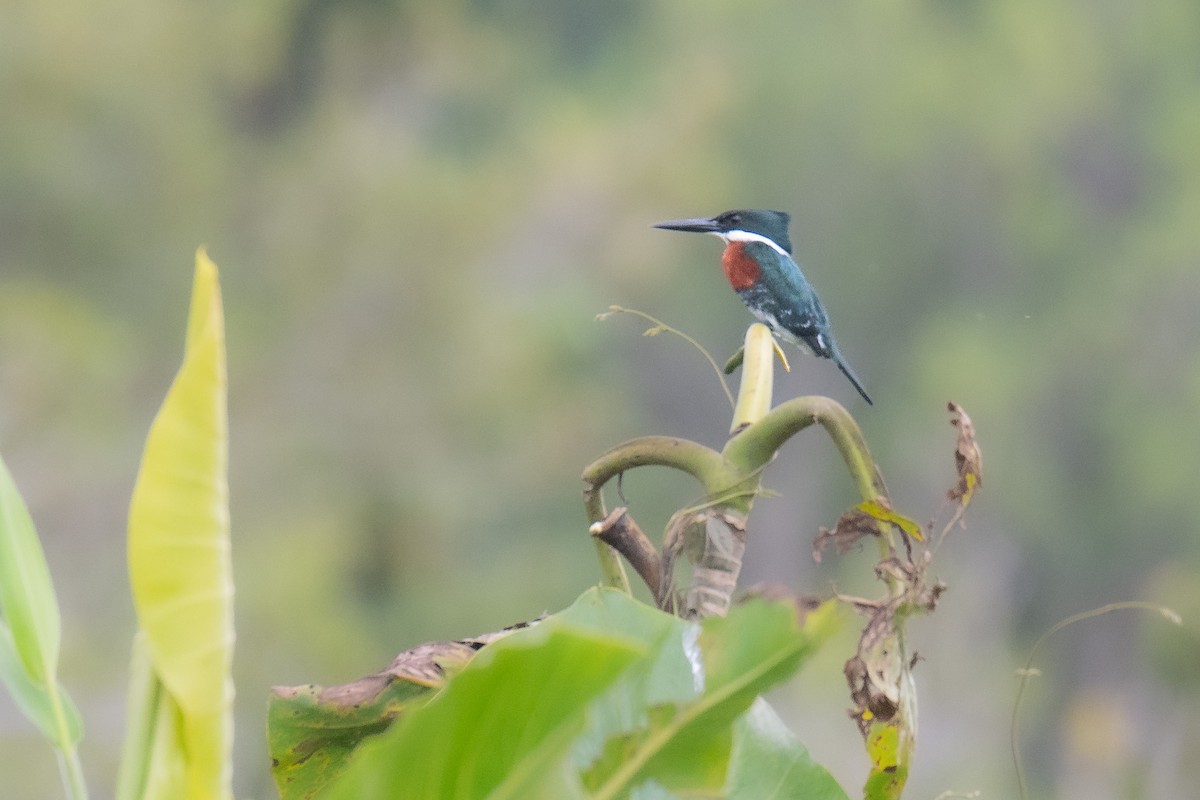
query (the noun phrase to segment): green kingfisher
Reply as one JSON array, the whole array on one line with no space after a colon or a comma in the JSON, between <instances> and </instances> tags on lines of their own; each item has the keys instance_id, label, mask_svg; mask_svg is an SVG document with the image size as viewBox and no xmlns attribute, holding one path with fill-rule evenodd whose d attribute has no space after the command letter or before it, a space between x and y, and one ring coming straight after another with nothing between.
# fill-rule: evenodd
<instances>
[{"instance_id":1,"label":"green kingfisher","mask_svg":"<svg viewBox=\"0 0 1200 800\"><path fill-rule=\"evenodd\" d=\"M723 272L749 310L777 336L791 342L807 353L832 360L845 375L868 404L873 403L858 378L842 356L831 333L826 312L815 291L793 258L788 229L790 214L774 210L732 210L711 218L684 219L659 223L653 226L661 229L709 233L719 237L727 244L722 257Z\"/></svg>"}]
</instances>

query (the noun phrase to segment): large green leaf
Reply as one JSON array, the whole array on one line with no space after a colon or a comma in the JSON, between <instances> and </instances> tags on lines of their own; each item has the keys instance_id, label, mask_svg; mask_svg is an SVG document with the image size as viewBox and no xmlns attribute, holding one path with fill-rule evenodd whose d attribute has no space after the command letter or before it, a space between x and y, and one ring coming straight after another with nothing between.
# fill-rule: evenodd
<instances>
[{"instance_id":1,"label":"large green leaf","mask_svg":"<svg viewBox=\"0 0 1200 800\"><path fill-rule=\"evenodd\" d=\"M275 687L270 697L268 713L268 742L275 782L283 800L305 800L314 796L343 771L353 750L365 738L388 728L396 718L413 710L441 688L445 672L456 673L476 653L473 646L460 642L423 644L403 654L387 670L343 686L327 688L317 686ZM693 694L681 638L685 626L677 619L628 598L619 592L593 590L584 594L572 607L548 620L582 632L633 638L650 645L653 662L639 661L638 675L654 679L649 689L642 678L625 675L618 690L624 694L632 693L639 698L649 695L660 701L687 698ZM579 763L587 764L597 755L608 731L624 730L632 725L626 710L637 705L634 701L596 703L589 717L602 719L606 710L618 711L618 716L592 727L597 730ZM474 640L476 647L486 639L501 638L489 636ZM673 636L673 647L663 639ZM648 665L659 664L661 668L650 669Z\"/></svg>"},{"instance_id":2,"label":"large green leaf","mask_svg":"<svg viewBox=\"0 0 1200 800\"><path fill-rule=\"evenodd\" d=\"M582 766L597 755L607 736L628 730L645 721L648 709L660 705L681 703L693 699L698 692L685 640L699 632L698 626L639 602L622 592L604 588L594 588L584 593L570 607L549 619L573 628L635 639L647 648L647 654L622 676L593 707L587 731L576 745L576 756Z\"/></svg>"},{"instance_id":3,"label":"large green leaf","mask_svg":"<svg viewBox=\"0 0 1200 800\"><path fill-rule=\"evenodd\" d=\"M369 800L373 798L428 798L432 800L527 799L565 800L581 796L582 788L568 756L572 741L584 724L588 704L644 652L625 638L576 629L548 620L489 645L430 702L408 714L389 731L361 745L344 774L323 797L333 800Z\"/></svg>"},{"instance_id":4,"label":"large green leaf","mask_svg":"<svg viewBox=\"0 0 1200 800\"><path fill-rule=\"evenodd\" d=\"M596 588L584 593L571 607L529 629L489 645L428 704L408 690L398 702L386 692L361 708L345 708L301 687L271 701L272 756L288 762L275 768L284 800L312 797L340 772L324 798L583 797L594 791L598 797L656 798L693 794L739 798L812 796L818 800L844 800L844 793L761 701L751 709L760 692L791 674L836 623L834 605L827 604L800 621L794 603L755 601L735 608L728 619L712 619L701 625L680 620L611 589ZM386 733L360 741L399 714L403 716Z\"/></svg>"},{"instance_id":5,"label":"large green leaf","mask_svg":"<svg viewBox=\"0 0 1200 800\"><path fill-rule=\"evenodd\" d=\"M621 592L605 589L593 589L585 593L570 607L552 618L566 624L607 634L622 633L648 646L647 656L636 663L591 706L587 728L576 741L573 752L575 763L587 780L604 774L595 765L622 761L638 741L638 732L647 730L652 720L661 718L699 695L698 677L701 667L695 641L701 627L636 601ZM694 763L695 771L714 765L712 757ZM719 782L722 772L710 775L706 783ZM716 768L723 771L723 754L717 753Z\"/></svg>"},{"instance_id":6,"label":"large green leaf","mask_svg":"<svg viewBox=\"0 0 1200 800\"><path fill-rule=\"evenodd\" d=\"M414 682L394 680L368 699L350 702L328 697L326 690L312 686L273 691L268 708L268 741L274 779L282 800L309 800L343 771L352 750L365 738L382 732L401 714L410 711L429 697L433 689Z\"/></svg>"},{"instance_id":7,"label":"large green leaf","mask_svg":"<svg viewBox=\"0 0 1200 800\"><path fill-rule=\"evenodd\" d=\"M134 602L154 673L169 695L169 707L179 715L177 743L185 760L188 798L230 797L230 777L232 685L230 675L233 639L232 582L228 517L226 371L223 322L217 270L203 251L198 251L183 363L152 425L131 501L128 554Z\"/></svg>"},{"instance_id":8,"label":"large green leaf","mask_svg":"<svg viewBox=\"0 0 1200 800\"><path fill-rule=\"evenodd\" d=\"M648 781L670 789L691 792L716 792L725 784L736 719L747 710L761 692L790 675L835 626L836 608L830 603L807 615L802 628L793 603L755 600L732 609L728 617L705 619L698 640L685 639L685 650L690 640L695 673L686 677L703 688L689 702L645 705L645 722L609 738L599 759L589 767L584 780L598 798L620 797Z\"/></svg>"},{"instance_id":9,"label":"large green leaf","mask_svg":"<svg viewBox=\"0 0 1200 800\"><path fill-rule=\"evenodd\" d=\"M712 700L703 713L712 718L730 721L750 706L757 694L795 671L805 657L811 655L836 624L837 603L828 602L806 615L802 625L795 605L789 600L776 602L754 599L731 610L728 616L705 619L699 642L704 661L705 679L704 695Z\"/></svg>"},{"instance_id":10,"label":"large green leaf","mask_svg":"<svg viewBox=\"0 0 1200 800\"><path fill-rule=\"evenodd\" d=\"M848 800L848 796L828 771L812 759L803 744L791 733L766 702L760 698L735 723L733 752L731 757L725 795L730 800Z\"/></svg>"}]
</instances>

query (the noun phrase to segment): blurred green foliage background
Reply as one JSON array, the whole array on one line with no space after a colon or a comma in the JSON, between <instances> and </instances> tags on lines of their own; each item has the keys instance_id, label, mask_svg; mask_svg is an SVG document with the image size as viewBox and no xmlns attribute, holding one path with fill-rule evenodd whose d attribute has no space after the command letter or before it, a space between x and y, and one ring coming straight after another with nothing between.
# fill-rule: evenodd
<instances>
[{"instance_id":1,"label":"blurred green foliage background","mask_svg":"<svg viewBox=\"0 0 1200 800\"><path fill-rule=\"evenodd\" d=\"M13 2L0 5L0 447L38 522L66 615L63 677L89 724L82 752L95 796L108 796L118 756L132 618L123 555L126 506L146 429L180 359L193 249L204 243L222 270L229 340L234 557L238 587L238 797L273 797L262 734L269 685L344 682L384 667L394 653L422 641L471 635L562 607L598 577L579 499L581 467L613 443L644 433L678 434L719 446L729 421L726 401L702 359L676 338L641 339L636 319L592 320L612 302L643 309L697 336L720 360L736 348L749 318L719 273L717 241L650 230L650 222L750 206L791 210L797 253L827 304L842 348L878 402L868 409L830 363L798 358L776 395L830 393L856 413L902 511L929 519L952 481L953 434L943 409L950 398L972 413L985 455L985 486L968 522L940 551L936 571L951 587L936 615L915 625L922 729L910 795L979 789L989 798L1015 795L1006 741L1017 667L1036 636L1058 619L1102 602L1140 597L1170 604L1185 616L1185 630L1127 613L1084 624L1054 640L1026 707L1025 750L1039 797L1184 797L1200 778L1200 544L1194 492L1200 468L1200 6L1193 2L684 2L281 0L259 3ZM773 467L766 482L782 494L755 507L744 582L773 579L807 591L870 591L870 553L811 563L810 538L855 498L832 446L810 430ZM839 669L855 638L852 630L776 700L806 742L854 794L866 771ZM5 698L0 699L0 780L5 797L51 797L57 786L51 753ZM650 531L696 491L669 475L628 475L624 493Z\"/></svg>"}]
</instances>

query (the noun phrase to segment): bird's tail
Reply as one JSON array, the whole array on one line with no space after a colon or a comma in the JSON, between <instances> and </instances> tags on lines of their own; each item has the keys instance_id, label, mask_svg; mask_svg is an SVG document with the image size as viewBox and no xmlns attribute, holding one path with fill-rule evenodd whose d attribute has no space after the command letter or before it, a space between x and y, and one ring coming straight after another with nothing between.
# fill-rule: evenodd
<instances>
[{"instance_id":1,"label":"bird's tail","mask_svg":"<svg viewBox=\"0 0 1200 800\"><path fill-rule=\"evenodd\" d=\"M873 402L865 390L860 380L841 355L835 348L831 353L831 357L840 370L849 380L858 392L869 405L873 405Z\"/></svg>"}]
</instances>

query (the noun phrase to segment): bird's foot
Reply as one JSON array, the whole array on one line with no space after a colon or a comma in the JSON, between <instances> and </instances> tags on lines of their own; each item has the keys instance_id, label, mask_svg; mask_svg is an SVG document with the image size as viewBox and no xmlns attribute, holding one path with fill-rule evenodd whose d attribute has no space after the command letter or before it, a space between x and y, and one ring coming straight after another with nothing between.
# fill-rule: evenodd
<instances>
[{"instance_id":1,"label":"bird's foot","mask_svg":"<svg viewBox=\"0 0 1200 800\"><path fill-rule=\"evenodd\" d=\"M777 341L772 337L772 342L775 353L777 354L786 372L790 372L790 365L786 356Z\"/></svg>"}]
</instances>

